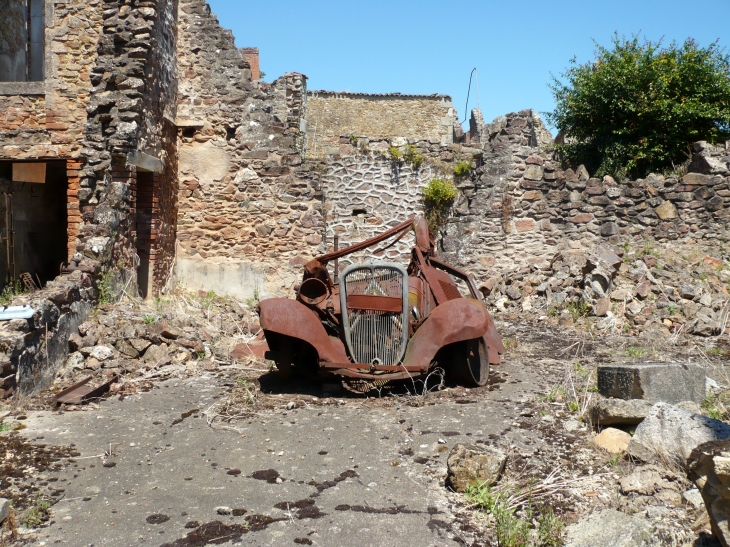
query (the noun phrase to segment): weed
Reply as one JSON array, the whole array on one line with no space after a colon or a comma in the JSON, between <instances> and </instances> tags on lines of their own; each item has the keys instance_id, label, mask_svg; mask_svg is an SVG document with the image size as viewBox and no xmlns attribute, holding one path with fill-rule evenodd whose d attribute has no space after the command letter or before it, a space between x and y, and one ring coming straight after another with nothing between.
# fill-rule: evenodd
<instances>
[{"instance_id":1,"label":"weed","mask_svg":"<svg viewBox=\"0 0 730 547\"><path fill-rule=\"evenodd\" d=\"M644 243L643 251L643 255L646 256L651 256L655 258L659 258L659 252L654 246L653 242L649 241L648 241Z\"/></svg>"},{"instance_id":2,"label":"weed","mask_svg":"<svg viewBox=\"0 0 730 547\"><path fill-rule=\"evenodd\" d=\"M666 309L670 315L674 315L675 314L679 311L679 307L673 305L669 305Z\"/></svg>"},{"instance_id":3,"label":"weed","mask_svg":"<svg viewBox=\"0 0 730 547\"><path fill-rule=\"evenodd\" d=\"M533 518L532 500L529 496L522 512L523 516L517 515L517 507L511 506L509 492L495 492L485 483L470 485L466 492L466 498L471 502L473 506L493 517L495 523L497 544L501 547L557 547L562 545L562 537L565 526L563 520L554 513L553 509L548 506L540 506L538 519ZM514 489L515 493L519 493L519 489ZM529 485L528 490L532 489L533 485Z\"/></svg>"},{"instance_id":4,"label":"weed","mask_svg":"<svg viewBox=\"0 0 730 547\"><path fill-rule=\"evenodd\" d=\"M504 339L503 337L503 344L506 350L513 350L517 348L518 347L518 343L516 339L514 338L509 337L505 337Z\"/></svg>"},{"instance_id":5,"label":"weed","mask_svg":"<svg viewBox=\"0 0 730 547\"><path fill-rule=\"evenodd\" d=\"M730 404L730 394L725 393L721 394L708 396L701 405L702 409L708 417L718 420L725 420L730 418L730 413L728 407Z\"/></svg>"},{"instance_id":6,"label":"weed","mask_svg":"<svg viewBox=\"0 0 730 547\"><path fill-rule=\"evenodd\" d=\"M0 432L4 432L9 431L12 429L9 425L2 423L0 423Z\"/></svg>"},{"instance_id":7,"label":"weed","mask_svg":"<svg viewBox=\"0 0 730 547\"><path fill-rule=\"evenodd\" d=\"M572 317L575 322L580 318L588 316L591 310L590 306L587 302L583 300L573 301L566 302L564 308Z\"/></svg>"},{"instance_id":8,"label":"weed","mask_svg":"<svg viewBox=\"0 0 730 547\"><path fill-rule=\"evenodd\" d=\"M720 348L709 348L704 352L710 355L723 355L726 351Z\"/></svg>"},{"instance_id":9,"label":"weed","mask_svg":"<svg viewBox=\"0 0 730 547\"><path fill-rule=\"evenodd\" d=\"M699 275L698 278L700 281L704 281L708 279L708 275L704 273L703 273Z\"/></svg>"},{"instance_id":10,"label":"weed","mask_svg":"<svg viewBox=\"0 0 730 547\"><path fill-rule=\"evenodd\" d=\"M638 359L643 357L647 352L646 348L631 346L626 349L626 353L629 358L634 359Z\"/></svg>"},{"instance_id":11,"label":"weed","mask_svg":"<svg viewBox=\"0 0 730 547\"><path fill-rule=\"evenodd\" d=\"M457 191L454 185L450 180L438 178L433 178L422 190L425 207L425 215L431 230L434 234L442 226L446 219L449 209L457 195Z\"/></svg>"},{"instance_id":12,"label":"weed","mask_svg":"<svg viewBox=\"0 0 730 547\"><path fill-rule=\"evenodd\" d=\"M107 270L100 275L97 287L99 296L98 299L98 304L101 305L110 304L113 299L113 279L114 275L111 270Z\"/></svg>"},{"instance_id":13,"label":"weed","mask_svg":"<svg viewBox=\"0 0 730 547\"><path fill-rule=\"evenodd\" d=\"M471 162L467 161L459 161L454 167L453 172L456 177L461 177L467 175L471 170Z\"/></svg>"},{"instance_id":14,"label":"weed","mask_svg":"<svg viewBox=\"0 0 730 547\"><path fill-rule=\"evenodd\" d=\"M23 294L25 291L23 286L19 279L14 282L15 283L10 283L5 286L0 294L0 305L5 306L9 306L12 302L15 296Z\"/></svg>"},{"instance_id":15,"label":"weed","mask_svg":"<svg viewBox=\"0 0 730 547\"><path fill-rule=\"evenodd\" d=\"M197 360L199 361L204 359L205 357L205 353L203 352L197 352L195 355Z\"/></svg>"},{"instance_id":16,"label":"weed","mask_svg":"<svg viewBox=\"0 0 730 547\"><path fill-rule=\"evenodd\" d=\"M414 169L418 169L424 161L424 156L418 153L417 148L410 144L408 144L404 156L404 160L411 165Z\"/></svg>"},{"instance_id":17,"label":"weed","mask_svg":"<svg viewBox=\"0 0 730 547\"><path fill-rule=\"evenodd\" d=\"M152 314L145 314L143 317L144 323L148 325L152 324L157 322L158 318L156 315Z\"/></svg>"},{"instance_id":18,"label":"weed","mask_svg":"<svg viewBox=\"0 0 730 547\"><path fill-rule=\"evenodd\" d=\"M562 386L556 386L551 389L547 394L540 399L541 401L546 402L562 402L565 398L565 388Z\"/></svg>"},{"instance_id":19,"label":"weed","mask_svg":"<svg viewBox=\"0 0 730 547\"><path fill-rule=\"evenodd\" d=\"M574 365L574 369L580 378L585 378L587 377L589 373L585 366L581 363L577 361Z\"/></svg>"},{"instance_id":20,"label":"weed","mask_svg":"<svg viewBox=\"0 0 730 547\"><path fill-rule=\"evenodd\" d=\"M568 409L572 412L574 413L579 411L580 409L580 405L578 401L577 401L572 400L567 402Z\"/></svg>"},{"instance_id":21,"label":"weed","mask_svg":"<svg viewBox=\"0 0 730 547\"><path fill-rule=\"evenodd\" d=\"M356 135L352 134L349 137L349 141L352 146L357 146L358 141L358 137Z\"/></svg>"},{"instance_id":22,"label":"weed","mask_svg":"<svg viewBox=\"0 0 730 547\"><path fill-rule=\"evenodd\" d=\"M608 462L607 462L609 466L614 468L618 467L622 458L622 454L618 454L610 458Z\"/></svg>"},{"instance_id":23,"label":"weed","mask_svg":"<svg viewBox=\"0 0 730 547\"><path fill-rule=\"evenodd\" d=\"M50 502L42 498L41 494L38 495L33 506L27 510L23 520L23 525L27 528L36 528L42 524L49 517L49 510L51 506Z\"/></svg>"},{"instance_id":24,"label":"weed","mask_svg":"<svg viewBox=\"0 0 730 547\"><path fill-rule=\"evenodd\" d=\"M391 160L397 163L402 163L403 159L403 154L398 148L394 146L390 146L388 150L388 154L389 154Z\"/></svg>"}]
</instances>

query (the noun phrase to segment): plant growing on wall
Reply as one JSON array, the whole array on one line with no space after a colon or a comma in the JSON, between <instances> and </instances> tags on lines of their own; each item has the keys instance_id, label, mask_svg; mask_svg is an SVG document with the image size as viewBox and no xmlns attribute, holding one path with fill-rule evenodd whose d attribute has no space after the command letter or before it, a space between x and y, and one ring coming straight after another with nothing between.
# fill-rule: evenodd
<instances>
[{"instance_id":1,"label":"plant growing on wall","mask_svg":"<svg viewBox=\"0 0 730 547\"><path fill-rule=\"evenodd\" d=\"M621 180L645 176L649 172L660 172L671 169L687 160L687 151L690 144L699 140L718 142L730 138L730 56L715 43L703 48L690 38L681 45L674 42L663 48L661 42L641 41L636 35L628 39L615 34L609 48L596 44L596 61L579 65L574 58L568 70L562 75L564 82L554 77L550 86L556 101L556 109L545 116L570 142L556 146L573 165L582 163L596 176L611 175Z\"/></svg>"},{"instance_id":2,"label":"plant growing on wall","mask_svg":"<svg viewBox=\"0 0 730 547\"><path fill-rule=\"evenodd\" d=\"M449 210L453 202L457 195L457 190L452 181L440 178L434 178L422 189L425 211L425 216L432 233L436 233L444 223L448 215Z\"/></svg>"},{"instance_id":3,"label":"plant growing on wall","mask_svg":"<svg viewBox=\"0 0 730 547\"><path fill-rule=\"evenodd\" d=\"M403 154L398 147L394 146L390 146L388 150L388 154L389 154L391 160L400 164L403 160Z\"/></svg>"},{"instance_id":4,"label":"plant growing on wall","mask_svg":"<svg viewBox=\"0 0 730 547\"><path fill-rule=\"evenodd\" d=\"M471 161L459 161L454 167L453 172L456 177L462 177L468 174L471 170Z\"/></svg>"},{"instance_id":5,"label":"plant growing on wall","mask_svg":"<svg viewBox=\"0 0 730 547\"><path fill-rule=\"evenodd\" d=\"M424 160L424 156L418 153L418 151L416 147L408 143L404 157L405 161L411 165L414 169L418 169L422 164Z\"/></svg>"}]
</instances>

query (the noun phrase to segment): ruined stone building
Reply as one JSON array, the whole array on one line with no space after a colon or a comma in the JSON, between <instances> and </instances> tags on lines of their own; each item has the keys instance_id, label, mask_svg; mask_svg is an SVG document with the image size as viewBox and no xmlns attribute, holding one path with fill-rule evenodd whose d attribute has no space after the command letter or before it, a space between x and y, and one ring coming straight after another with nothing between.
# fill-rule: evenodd
<instances>
[{"instance_id":1,"label":"ruined stone building","mask_svg":"<svg viewBox=\"0 0 730 547\"><path fill-rule=\"evenodd\" d=\"M699 147L697 168L708 181L655 178L619 185L614 181L593 179L583 170L563 170L544 147L552 142L539 117L529 109L485 124L478 109L471 113L470 131L464 134L448 95L373 95L307 90L307 77L292 71L267 84L260 81L258 48L238 49L230 32L222 28L204 0L0 0L0 253L0 282L14 283L22 273L27 287L41 289L15 297L14 304L30 304L36 312L30 320L0 321L0 391L15 385L25 393L47 384L67 354L68 335L82 321L95 302L123 294L155 295L176 288L211 291L246 298L290 294L307 259L332 248L335 234L345 246L423 211L421 188L434 177L454 178L460 193L439 236L439 250L483 280L499 272L541 262L561 238L621 238L649 232L657 238L725 238L725 216L730 207L730 193L717 159L728 152ZM393 158L388 150L411 147L424 160L417 164ZM396 259L410 246L405 240L377 256ZM452 167L462 161L472 166L468 174L455 178Z\"/></svg>"}]
</instances>

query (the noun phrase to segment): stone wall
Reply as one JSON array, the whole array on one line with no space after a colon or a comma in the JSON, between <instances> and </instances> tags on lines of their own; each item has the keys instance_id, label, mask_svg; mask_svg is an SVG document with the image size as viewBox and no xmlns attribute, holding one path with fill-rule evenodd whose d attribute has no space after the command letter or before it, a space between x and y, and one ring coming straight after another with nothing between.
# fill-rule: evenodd
<instances>
[{"instance_id":1,"label":"stone wall","mask_svg":"<svg viewBox=\"0 0 730 547\"><path fill-rule=\"evenodd\" d=\"M445 95L404 95L396 94L374 95L355 93L340 93L325 91L311 91L307 95L306 152L309 157L320 157L338 153L341 136L362 136L374 138L387 138L400 137L412 140L425 140L446 145L454 142L454 126L457 116L450 97Z\"/></svg>"},{"instance_id":2,"label":"stone wall","mask_svg":"<svg viewBox=\"0 0 730 547\"><path fill-rule=\"evenodd\" d=\"M561 170L550 150L533 147L535 130L531 110L505 116L500 122L501 128L482 144L484 151L482 162L469 179L458 185L461 191L440 243L441 251L451 260L484 279L534 265L543 265L553 257L558 244L573 241L588 247L603 239L616 244L645 240L673 241L680 245L700 246L728 240L727 219L730 209L730 192L727 179L730 155L725 148L715 148L702 143L695 143L695 158L691 172L681 176L651 175L643 179L618 183L610 177L595 179L583 168Z\"/></svg>"},{"instance_id":3,"label":"stone wall","mask_svg":"<svg viewBox=\"0 0 730 547\"><path fill-rule=\"evenodd\" d=\"M246 298L275 294L287 294L301 277L301 265L323 248L319 227L323 225L320 190L316 172L311 166L303 164L300 154L302 139L301 131L306 89L306 76L290 72L271 84L252 82L250 67L229 31L222 28L203 0L182 0L180 4L178 57L180 76L177 119L179 128L179 208L177 228L176 284L187 289L213 290Z\"/></svg>"}]
</instances>

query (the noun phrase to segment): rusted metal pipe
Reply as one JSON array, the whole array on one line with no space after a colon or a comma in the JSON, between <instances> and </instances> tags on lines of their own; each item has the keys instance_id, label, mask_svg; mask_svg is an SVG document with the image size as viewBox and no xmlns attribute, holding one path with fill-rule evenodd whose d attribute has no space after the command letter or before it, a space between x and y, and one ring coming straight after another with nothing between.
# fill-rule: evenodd
<instances>
[{"instance_id":1,"label":"rusted metal pipe","mask_svg":"<svg viewBox=\"0 0 730 547\"><path fill-rule=\"evenodd\" d=\"M334 280L335 284L339 284L339 259L335 257L334 264ZM334 234L334 253L336 254L339 250L339 236Z\"/></svg>"}]
</instances>

